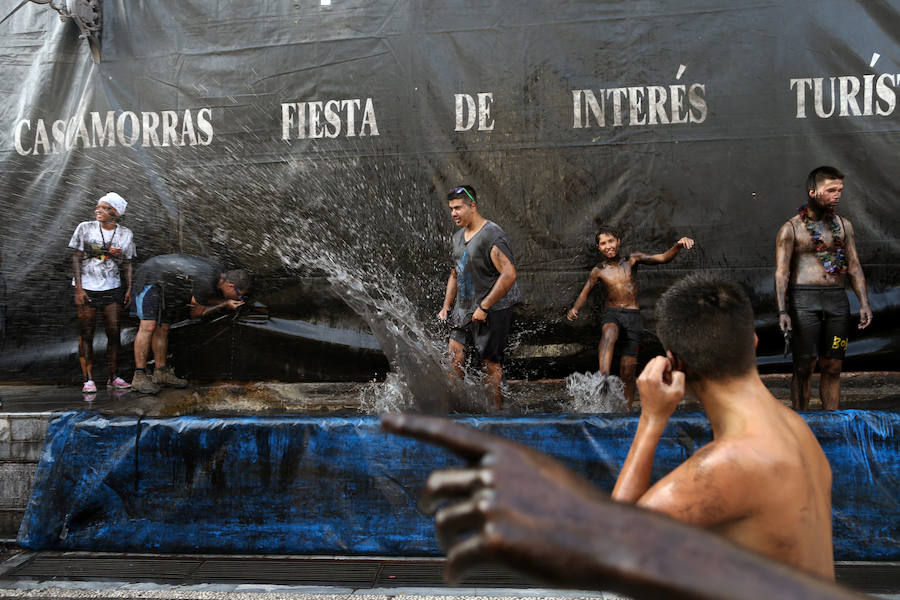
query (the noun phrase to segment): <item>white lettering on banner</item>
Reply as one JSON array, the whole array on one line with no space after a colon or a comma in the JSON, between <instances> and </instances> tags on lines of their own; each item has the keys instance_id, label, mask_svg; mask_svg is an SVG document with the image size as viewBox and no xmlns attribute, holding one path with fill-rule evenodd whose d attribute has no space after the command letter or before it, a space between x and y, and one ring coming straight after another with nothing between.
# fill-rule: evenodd
<instances>
[{"instance_id":1,"label":"white lettering on banner","mask_svg":"<svg viewBox=\"0 0 900 600\"><path fill-rule=\"evenodd\" d=\"M595 90L585 89L572 89L573 103L573 128L589 128L593 126L631 127L636 126L684 124L703 123L706 119L708 114L705 83L688 84L633 86Z\"/></svg>"},{"instance_id":2,"label":"white lettering on banner","mask_svg":"<svg viewBox=\"0 0 900 600\"><path fill-rule=\"evenodd\" d=\"M885 73L880 75L868 74L861 76L839 76L808 78L791 78L788 86L796 93L796 119L807 118L811 100L813 113L817 118L887 116L893 114L897 106L897 93L895 89L900 83L900 74Z\"/></svg>"},{"instance_id":3,"label":"white lettering on banner","mask_svg":"<svg viewBox=\"0 0 900 600\"><path fill-rule=\"evenodd\" d=\"M87 149L118 146L133 147L140 141L140 147L157 147L210 145L215 135L211 119L212 113L210 107L197 110L187 109L182 113L169 110L158 112L142 112L122 111L117 116L116 111L94 112L50 122L48 135L48 125L43 118L32 120L19 120L14 127L14 144L16 152L21 155L44 155L68 152L76 148Z\"/></svg>"},{"instance_id":4,"label":"white lettering on banner","mask_svg":"<svg viewBox=\"0 0 900 600\"><path fill-rule=\"evenodd\" d=\"M494 121L491 115L491 105L493 101L493 92L476 93L477 99L476 107L476 98L469 94L460 93L455 95L455 112L456 120L455 131L468 131L474 127L477 119L478 124L477 131L491 131L494 127Z\"/></svg>"},{"instance_id":5,"label":"white lettering on banner","mask_svg":"<svg viewBox=\"0 0 900 600\"><path fill-rule=\"evenodd\" d=\"M281 104L282 120L282 140L323 138L379 136L374 106L372 98L361 99L357 99L293 102Z\"/></svg>"}]
</instances>

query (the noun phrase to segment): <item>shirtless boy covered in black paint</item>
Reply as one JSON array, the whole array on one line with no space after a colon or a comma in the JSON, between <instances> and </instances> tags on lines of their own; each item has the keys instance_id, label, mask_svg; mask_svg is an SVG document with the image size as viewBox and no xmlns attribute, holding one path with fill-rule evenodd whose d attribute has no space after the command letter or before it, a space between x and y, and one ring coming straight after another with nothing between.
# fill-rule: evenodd
<instances>
[{"instance_id":1,"label":"shirtless boy covered in black paint","mask_svg":"<svg viewBox=\"0 0 900 600\"><path fill-rule=\"evenodd\" d=\"M642 252L634 252L625 257L619 255L621 239L618 233L610 227L600 227L596 237L597 247L605 259L592 269L584 286L566 317L571 321L576 320L581 309L587 301L588 295L598 281L602 282L606 298L601 319L602 336L598 346L599 373L610 374L614 349L618 340L622 339L620 369L619 375L624 384L628 410L634 401L637 353L643 326L638 303L638 284L635 276L638 264L664 264L673 260L683 248L690 249L695 245L693 239L684 236L665 252L653 255Z\"/></svg>"}]
</instances>

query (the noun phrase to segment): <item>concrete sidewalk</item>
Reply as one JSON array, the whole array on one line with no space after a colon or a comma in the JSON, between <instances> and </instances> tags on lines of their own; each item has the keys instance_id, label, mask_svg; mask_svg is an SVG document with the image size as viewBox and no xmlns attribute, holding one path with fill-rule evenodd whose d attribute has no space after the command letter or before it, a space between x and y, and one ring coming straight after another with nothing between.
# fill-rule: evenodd
<instances>
[{"instance_id":1,"label":"concrete sidewalk","mask_svg":"<svg viewBox=\"0 0 900 600\"><path fill-rule=\"evenodd\" d=\"M413 558L196 555L189 556L89 553L25 552L12 555L0 564L0 598L37 598L56 597L77 598L242 599L265 600L277 598L323 600L360 596L375 599L420 599L450 596L481 598L572 598L619 599L625 597L607 592L560 590L532 587L518 574L501 568L486 568L475 574L465 586L448 587L442 581L443 559Z\"/></svg>"},{"instance_id":2,"label":"concrete sidewalk","mask_svg":"<svg viewBox=\"0 0 900 600\"><path fill-rule=\"evenodd\" d=\"M525 577L501 566L485 565L470 576L462 587L448 587L442 578L444 560L439 558L257 556L126 554L74 552L19 552L0 563L0 598L157 598L238 599L266 600L272 598L323 600L350 596L415 600L446 596L461 596L475 598L578 598L621 599L626 597L610 592L550 589L533 584ZM882 598L900 599L900 563L839 563L836 569L838 582L846 587Z\"/></svg>"}]
</instances>

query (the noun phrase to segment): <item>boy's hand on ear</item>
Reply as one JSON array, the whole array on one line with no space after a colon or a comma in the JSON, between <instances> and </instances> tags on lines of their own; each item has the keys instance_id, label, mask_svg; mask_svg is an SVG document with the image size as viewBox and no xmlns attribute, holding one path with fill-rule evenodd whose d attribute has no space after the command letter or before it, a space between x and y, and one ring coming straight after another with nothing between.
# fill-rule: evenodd
<instances>
[{"instance_id":1,"label":"boy's hand on ear","mask_svg":"<svg viewBox=\"0 0 900 600\"><path fill-rule=\"evenodd\" d=\"M642 414L654 420L667 421L683 397L685 389L685 376L683 372L674 369L673 360L668 357L657 356L648 363L637 380L637 386L640 393L641 409Z\"/></svg>"}]
</instances>

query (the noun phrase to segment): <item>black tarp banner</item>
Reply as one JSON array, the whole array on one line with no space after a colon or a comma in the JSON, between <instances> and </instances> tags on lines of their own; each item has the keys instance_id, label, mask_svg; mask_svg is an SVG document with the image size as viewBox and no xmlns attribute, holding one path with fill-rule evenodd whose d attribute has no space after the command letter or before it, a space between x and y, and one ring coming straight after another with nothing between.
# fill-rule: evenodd
<instances>
[{"instance_id":1,"label":"black tarp banner","mask_svg":"<svg viewBox=\"0 0 900 600\"><path fill-rule=\"evenodd\" d=\"M897 162L900 73L900 3L895 1L725 2L721 0L566 2L307 0L294 1L106 0L103 5L102 61L96 65L73 23L62 22L45 6L29 3L0 26L0 186L2 250L9 323L0 368L0 380L70 381L78 376L68 237L102 194L115 189L130 202L124 223L135 231L139 260L174 251L212 256L254 270L269 315L311 326L335 356L371 355L371 342L336 342L330 331L366 338L367 328L321 277L360 268L373 288L399 288L423 321L438 310L446 279L447 236L453 231L442 200L449 186L468 181L478 190L481 211L506 229L515 247L525 301L520 310L513 356L519 375L565 372L595 365L598 315L570 324L563 318L597 257L590 247L597 224L618 226L627 250L662 251L684 234L695 238L698 247L665 266L641 271L641 304L651 329L653 300L676 276L698 268L727 272L750 289L759 321L761 363L785 369L773 300L774 239L777 229L804 201L805 174L819 164L833 164L848 173L840 213L853 222L875 318L872 327L851 337L849 356L856 368L888 368L897 357L900 259ZM310 337L298 341L295 328L271 328L271 334L242 339L281 356L266 364L230 360L235 341L187 354L209 360L180 366L194 376L335 379L367 377L386 366L377 356L304 368ZM4 16L18 3L4 2Z\"/></svg>"}]
</instances>

